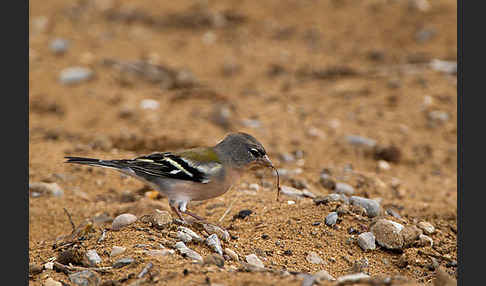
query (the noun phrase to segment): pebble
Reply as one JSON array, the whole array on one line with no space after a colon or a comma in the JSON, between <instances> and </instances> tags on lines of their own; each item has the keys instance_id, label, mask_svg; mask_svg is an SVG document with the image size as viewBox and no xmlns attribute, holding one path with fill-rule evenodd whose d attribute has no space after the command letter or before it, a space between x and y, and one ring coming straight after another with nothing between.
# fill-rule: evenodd
<instances>
[{"instance_id":1,"label":"pebble","mask_svg":"<svg viewBox=\"0 0 486 286\"><path fill-rule=\"evenodd\" d=\"M235 252L229 248L225 248L224 251L224 253L228 255L231 259L237 262L239 262L239 258L236 252Z\"/></svg>"},{"instance_id":2,"label":"pebble","mask_svg":"<svg viewBox=\"0 0 486 286\"><path fill-rule=\"evenodd\" d=\"M349 200L347 196L343 194L339 194L334 193L321 197L317 197L313 200L317 205L322 204L326 204L330 202L338 202L349 203Z\"/></svg>"},{"instance_id":3,"label":"pebble","mask_svg":"<svg viewBox=\"0 0 486 286\"><path fill-rule=\"evenodd\" d=\"M125 253L126 248L124 247L117 246L113 246L110 254L111 257L119 255L123 253L124 251Z\"/></svg>"},{"instance_id":4,"label":"pebble","mask_svg":"<svg viewBox=\"0 0 486 286\"><path fill-rule=\"evenodd\" d=\"M178 229L179 231L184 233L190 236L192 240L199 242L202 242L203 240L199 235L190 229L186 227L182 226L179 226Z\"/></svg>"},{"instance_id":5,"label":"pebble","mask_svg":"<svg viewBox=\"0 0 486 286\"><path fill-rule=\"evenodd\" d=\"M73 283L80 286L98 286L101 282L101 280L95 272L89 270L85 270L83 271L74 273L69 275L69 280Z\"/></svg>"},{"instance_id":6,"label":"pebble","mask_svg":"<svg viewBox=\"0 0 486 286\"><path fill-rule=\"evenodd\" d=\"M449 120L449 115L447 112L439 110L432 110L434 111L430 111L427 115L429 119L429 120L437 122L443 123Z\"/></svg>"},{"instance_id":7,"label":"pebble","mask_svg":"<svg viewBox=\"0 0 486 286\"><path fill-rule=\"evenodd\" d=\"M335 185L334 191L335 193L349 195L347 196L354 194L355 191L353 187L347 183L337 182Z\"/></svg>"},{"instance_id":8,"label":"pebble","mask_svg":"<svg viewBox=\"0 0 486 286\"><path fill-rule=\"evenodd\" d=\"M428 222L422 221L418 223L417 226L425 232L423 233L429 234L429 235L434 233L435 231L435 227L431 224Z\"/></svg>"},{"instance_id":9,"label":"pebble","mask_svg":"<svg viewBox=\"0 0 486 286\"><path fill-rule=\"evenodd\" d=\"M365 232L358 235L357 242L360 247L365 251L369 250L373 250L376 249L375 236L370 232Z\"/></svg>"},{"instance_id":10,"label":"pebble","mask_svg":"<svg viewBox=\"0 0 486 286\"><path fill-rule=\"evenodd\" d=\"M215 234L223 241L227 242L230 240L230 236L228 232L215 225L211 224L203 224L203 226L206 232L208 232L208 234Z\"/></svg>"},{"instance_id":11,"label":"pebble","mask_svg":"<svg viewBox=\"0 0 486 286\"><path fill-rule=\"evenodd\" d=\"M205 242L211 249L217 253L222 256L223 254L223 250L220 242L217 235L215 234L213 234L208 237L207 238Z\"/></svg>"},{"instance_id":12,"label":"pebble","mask_svg":"<svg viewBox=\"0 0 486 286\"><path fill-rule=\"evenodd\" d=\"M44 283L44 286L62 286L62 283L55 280L49 277Z\"/></svg>"},{"instance_id":13,"label":"pebble","mask_svg":"<svg viewBox=\"0 0 486 286\"><path fill-rule=\"evenodd\" d=\"M135 215L127 213L117 216L113 221L112 224L112 229L114 230L118 230L133 223L137 220L137 217Z\"/></svg>"},{"instance_id":14,"label":"pebble","mask_svg":"<svg viewBox=\"0 0 486 286\"><path fill-rule=\"evenodd\" d=\"M392 221L384 219L380 219L370 227L370 231L374 234L376 241L379 245L388 249L402 249L404 244L404 240L402 235L400 233L403 228L402 225Z\"/></svg>"},{"instance_id":15,"label":"pebble","mask_svg":"<svg viewBox=\"0 0 486 286\"><path fill-rule=\"evenodd\" d=\"M188 234L182 231L178 231L177 234L177 238L184 242L184 243L188 243L192 241L192 237Z\"/></svg>"},{"instance_id":16,"label":"pebble","mask_svg":"<svg viewBox=\"0 0 486 286\"><path fill-rule=\"evenodd\" d=\"M330 213L326 216L325 221L326 225L331 226L335 225L336 223L338 218L338 214L336 212L332 212Z\"/></svg>"},{"instance_id":17,"label":"pebble","mask_svg":"<svg viewBox=\"0 0 486 286\"><path fill-rule=\"evenodd\" d=\"M451 74L456 74L457 72L457 62L453 61L445 61L437 59L433 59L430 63L430 67L435 70L438 71Z\"/></svg>"},{"instance_id":18,"label":"pebble","mask_svg":"<svg viewBox=\"0 0 486 286\"><path fill-rule=\"evenodd\" d=\"M337 282L341 284L348 283L355 283L361 281L359 280L364 280L370 278L370 276L364 273L353 273L355 274L350 274L338 277L337 280Z\"/></svg>"},{"instance_id":19,"label":"pebble","mask_svg":"<svg viewBox=\"0 0 486 286\"><path fill-rule=\"evenodd\" d=\"M387 171L391 169L391 166L387 161L383 160L379 160L378 163L378 168L383 171Z\"/></svg>"},{"instance_id":20,"label":"pebble","mask_svg":"<svg viewBox=\"0 0 486 286\"><path fill-rule=\"evenodd\" d=\"M379 215L381 211L380 205L377 201L360 197L356 196L352 196L349 200L350 204L360 206L366 209L368 217L375 217Z\"/></svg>"},{"instance_id":21,"label":"pebble","mask_svg":"<svg viewBox=\"0 0 486 286\"><path fill-rule=\"evenodd\" d=\"M325 270L320 270L314 274L315 280L317 282L320 284L320 282L325 281L332 281L337 280Z\"/></svg>"},{"instance_id":22,"label":"pebble","mask_svg":"<svg viewBox=\"0 0 486 286\"><path fill-rule=\"evenodd\" d=\"M86 252L86 257L88 261L88 262L91 266L95 266L103 261L101 259L100 257L96 251L97 250L91 249Z\"/></svg>"},{"instance_id":23,"label":"pebble","mask_svg":"<svg viewBox=\"0 0 486 286\"><path fill-rule=\"evenodd\" d=\"M143 109L149 109L154 110L158 109L160 105L158 101L150 99L145 99L140 102L140 107Z\"/></svg>"},{"instance_id":24,"label":"pebble","mask_svg":"<svg viewBox=\"0 0 486 286\"><path fill-rule=\"evenodd\" d=\"M134 262L134 259L130 257L125 257L127 258L122 258L118 260L113 263L113 268L121 268L130 264Z\"/></svg>"},{"instance_id":25,"label":"pebble","mask_svg":"<svg viewBox=\"0 0 486 286\"><path fill-rule=\"evenodd\" d=\"M182 255L198 262L202 264L203 260L202 256L193 250L189 248L181 241L180 241L175 244L175 247L181 254Z\"/></svg>"},{"instance_id":26,"label":"pebble","mask_svg":"<svg viewBox=\"0 0 486 286\"><path fill-rule=\"evenodd\" d=\"M32 182L34 183L29 183L29 190L33 193L37 193L41 195L44 194L49 194L56 197L60 197L63 196L64 192L62 188L56 183Z\"/></svg>"},{"instance_id":27,"label":"pebble","mask_svg":"<svg viewBox=\"0 0 486 286\"><path fill-rule=\"evenodd\" d=\"M309 252L310 253L306 256L306 260L310 263L315 264L320 264L324 262L320 256L315 252Z\"/></svg>"},{"instance_id":28,"label":"pebble","mask_svg":"<svg viewBox=\"0 0 486 286\"><path fill-rule=\"evenodd\" d=\"M158 229L164 229L168 227L172 222L173 221L171 216L169 212L156 209L152 215L150 219L151 224L154 226Z\"/></svg>"},{"instance_id":29,"label":"pebble","mask_svg":"<svg viewBox=\"0 0 486 286\"><path fill-rule=\"evenodd\" d=\"M422 233L422 230L417 227L412 225L413 226L405 226L400 233L403 237L404 243L404 247L408 247L412 245L419 237Z\"/></svg>"},{"instance_id":30,"label":"pebble","mask_svg":"<svg viewBox=\"0 0 486 286\"><path fill-rule=\"evenodd\" d=\"M311 198L315 198L317 196L311 192L307 190L299 190L295 188L288 186L282 186L281 189L281 193L288 196L299 198L307 197Z\"/></svg>"},{"instance_id":31,"label":"pebble","mask_svg":"<svg viewBox=\"0 0 486 286\"><path fill-rule=\"evenodd\" d=\"M221 268L224 266L224 261L225 261L223 257L217 254L211 254L204 257L203 262L203 264L210 265L215 265ZM213 284L210 285L214 285L214 282Z\"/></svg>"},{"instance_id":32,"label":"pebble","mask_svg":"<svg viewBox=\"0 0 486 286\"><path fill-rule=\"evenodd\" d=\"M43 267L47 270L53 270L54 264L53 262L48 262L46 263L45 263Z\"/></svg>"},{"instance_id":33,"label":"pebble","mask_svg":"<svg viewBox=\"0 0 486 286\"><path fill-rule=\"evenodd\" d=\"M244 119L240 122L246 127L248 127L256 129L261 127L262 125L261 121L254 119Z\"/></svg>"},{"instance_id":34,"label":"pebble","mask_svg":"<svg viewBox=\"0 0 486 286\"><path fill-rule=\"evenodd\" d=\"M265 267L262 261L260 260L256 254L250 254L245 257L247 263L257 268L263 268Z\"/></svg>"},{"instance_id":35,"label":"pebble","mask_svg":"<svg viewBox=\"0 0 486 286\"><path fill-rule=\"evenodd\" d=\"M145 252L147 254L151 256L158 257L162 257L174 254L175 251L171 249L164 249L160 250L149 250Z\"/></svg>"},{"instance_id":36,"label":"pebble","mask_svg":"<svg viewBox=\"0 0 486 286\"><path fill-rule=\"evenodd\" d=\"M376 141L368 138L356 135L349 135L345 137L348 143L354 146L361 147L373 147L376 145Z\"/></svg>"},{"instance_id":37,"label":"pebble","mask_svg":"<svg viewBox=\"0 0 486 286\"><path fill-rule=\"evenodd\" d=\"M91 69L82 67L71 67L69 68L63 69L60 74L59 80L62 84L67 85L79 84L81 82L90 80L93 76L94 73Z\"/></svg>"},{"instance_id":38,"label":"pebble","mask_svg":"<svg viewBox=\"0 0 486 286\"><path fill-rule=\"evenodd\" d=\"M242 210L237 214L233 216L233 219L244 219L253 213L253 211L248 209L243 209L245 210Z\"/></svg>"},{"instance_id":39,"label":"pebble","mask_svg":"<svg viewBox=\"0 0 486 286\"><path fill-rule=\"evenodd\" d=\"M433 245L433 239L426 235L422 234L420 236L419 234L418 245L423 247L428 246L432 247Z\"/></svg>"},{"instance_id":40,"label":"pebble","mask_svg":"<svg viewBox=\"0 0 486 286\"><path fill-rule=\"evenodd\" d=\"M33 264L29 264L29 274L32 275L36 275L42 272L43 270L42 266L41 265Z\"/></svg>"},{"instance_id":41,"label":"pebble","mask_svg":"<svg viewBox=\"0 0 486 286\"><path fill-rule=\"evenodd\" d=\"M69 43L70 44L68 40L60 38L55 38L57 39L52 40L49 45L49 49L55 54L62 54L66 52L69 47Z\"/></svg>"}]
</instances>

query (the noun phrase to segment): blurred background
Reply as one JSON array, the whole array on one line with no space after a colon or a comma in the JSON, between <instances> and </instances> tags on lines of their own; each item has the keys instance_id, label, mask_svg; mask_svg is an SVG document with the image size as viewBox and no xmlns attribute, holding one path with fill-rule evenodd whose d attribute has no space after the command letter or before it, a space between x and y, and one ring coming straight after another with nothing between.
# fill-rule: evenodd
<instances>
[{"instance_id":1,"label":"blurred background","mask_svg":"<svg viewBox=\"0 0 486 286\"><path fill-rule=\"evenodd\" d=\"M357 194L368 197L378 197L407 216L456 217L457 127L457 9L455 0L322 0L210 1L51 0L29 2L29 181L59 182L65 189L64 196L57 200L42 197L30 200L30 242L32 247L38 242L70 230L61 206L66 206L78 217L90 217L101 210L98 200L105 201L108 188L120 196L123 189L133 193L141 184L131 181L121 180L119 174L68 167L62 164L65 155L107 158L124 158L153 152L215 144L229 131L245 131L261 141L281 171L283 184L298 186L300 182L313 192L325 194L329 191L322 182L321 173L326 168L337 179L355 186ZM246 203L261 208L275 199L275 191L270 191L237 203L244 209ZM379 178L388 188L369 186L346 175L349 170ZM246 189L258 179L275 183L268 170L244 178L239 189ZM114 216L120 211L118 205L107 204L101 208ZM224 208L208 215L219 219ZM227 205L231 200L230 194L221 199ZM449 243L455 246L455 236Z\"/></svg>"}]
</instances>

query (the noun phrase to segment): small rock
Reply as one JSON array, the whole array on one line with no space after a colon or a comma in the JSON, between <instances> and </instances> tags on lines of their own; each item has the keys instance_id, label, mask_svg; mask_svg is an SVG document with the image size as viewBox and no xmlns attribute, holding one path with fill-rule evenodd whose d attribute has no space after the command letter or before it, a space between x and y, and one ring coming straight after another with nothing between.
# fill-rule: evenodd
<instances>
[{"instance_id":1,"label":"small rock","mask_svg":"<svg viewBox=\"0 0 486 286\"><path fill-rule=\"evenodd\" d=\"M358 236L357 241L358 245L365 251L370 250L374 250L376 247L375 240L375 236L370 232L366 232L362 233Z\"/></svg>"},{"instance_id":2,"label":"small rock","mask_svg":"<svg viewBox=\"0 0 486 286\"><path fill-rule=\"evenodd\" d=\"M145 99L140 102L140 108L145 109L149 109L154 110L158 109L160 105L158 101L150 99Z\"/></svg>"},{"instance_id":3,"label":"small rock","mask_svg":"<svg viewBox=\"0 0 486 286\"><path fill-rule=\"evenodd\" d=\"M379 215L381 211L380 205L377 201L360 197L356 196L352 196L349 200L350 204L360 206L366 209L368 217L375 217Z\"/></svg>"},{"instance_id":4,"label":"small rock","mask_svg":"<svg viewBox=\"0 0 486 286\"><path fill-rule=\"evenodd\" d=\"M310 253L306 256L306 260L310 263L315 264L319 264L323 263L323 261L322 259L317 253L313 252L308 252Z\"/></svg>"},{"instance_id":5,"label":"small rock","mask_svg":"<svg viewBox=\"0 0 486 286\"><path fill-rule=\"evenodd\" d=\"M349 200L347 196L343 194L339 194L334 193L324 196L321 197L321 196L314 198L313 200L316 205L325 204L329 203L330 202L342 202L346 204L349 203Z\"/></svg>"},{"instance_id":6,"label":"small rock","mask_svg":"<svg viewBox=\"0 0 486 286\"><path fill-rule=\"evenodd\" d=\"M125 253L126 248L124 247L117 246L113 246L110 254L111 257L119 255L123 253L124 251Z\"/></svg>"},{"instance_id":7,"label":"small rock","mask_svg":"<svg viewBox=\"0 0 486 286\"><path fill-rule=\"evenodd\" d=\"M175 244L175 248L180 252L183 257L187 257L200 263L203 263L203 259L202 256L193 250L187 247L184 243L185 242L180 241Z\"/></svg>"},{"instance_id":8,"label":"small rock","mask_svg":"<svg viewBox=\"0 0 486 286\"><path fill-rule=\"evenodd\" d=\"M171 216L169 212L165 211L161 211L157 209L156 209L152 215L150 216L149 220L152 225L158 229L166 229L172 222L173 221Z\"/></svg>"},{"instance_id":9,"label":"small rock","mask_svg":"<svg viewBox=\"0 0 486 286\"><path fill-rule=\"evenodd\" d=\"M59 253L56 259L56 261L62 264L67 265L71 263L74 265L82 265L84 261L85 253L84 251L78 248L69 248Z\"/></svg>"},{"instance_id":10,"label":"small rock","mask_svg":"<svg viewBox=\"0 0 486 286\"><path fill-rule=\"evenodd\" d=\"M421 230L415 226L405 226L400 233L403 237L404 243L404 247L408 247L412 245L419 237L422 233L422 230Z\"/></svg>"},{"instance_id":11,"label":"small rock","mask_svg":"<svg viewBox=\"0 0 486 286\"><path fill-rule=\"evenodd\" d=\"M62 54L66 52L69 47L69 41L61 38L56 38L50 42L49 49L55 54Z\"/></svg>"},{"instance_id":12,"label":"small rock","mask_svg":"<svg viewBox=\"0 0 486 286\"><path fill-rule=\"evenodd\" d=\"M215 225L211 224L203 224L203 226L206 232L208 232L208 234L215 234L223 241L227 242L230 240L230 236L228 232L225 230Z\"/></svg>"},{"instance_id":13,"label":"small rock","mask_svg":"<svg viewBox=\"0 0 486 286\"><path fill-rule=\"evenodd\" d=\"M64 285L62 283L55 280L49 277L44 283L44 286L60 286Z\"/></svg>"},{"instance_id":14,"label":"small rock","mask_svg":"<svg viewBox=\"0 0 486 286\"><path fill-rule=\"evenodd\" d=\"M127 258L122 258L118 260L113 263L113 268L121 268L130 264L134 262L134 259L129 257L125 257Z\"/></svg>"},{"instance_id":15,"label":"small rock","mask_svg":"<svg viewBox=\"0 0 486 286\"><path fill-rule=\"evenodd\" d=\"M100 257L96 251L97 250L91 249L86 252L86 257L90 266L95 266L103 261L101 259Z\"/></svg>"},{"instance_id":16,"label":"small rock","mask_svg":"<svg viewBox=\"0 0 486 286\"><path fill-rule=\"evenodd\" d=\"M45 263L43 267L45 268L43 269L49 270L53 270L54 266L54 263L52 262L49 262Z\"/></svg>"},{"instance_id":17,"label":"small rock","mask_svg":"<svg viewBox=\"0 0 486 286\"><path fill-rule=\"evenodd\" d=\"M43 267L41 265L33 264L29 264L29 274L32 275L36 275L42 272L43 271Z\"/></svg>"},{"instance_id":18,"label":"small rock","mask_svg":"<svg viewBox=\"0 0 486 286\"><path fill-rule=\"evenodd\" d=\"M432 247L433 245L433 239L426 235L421 234L419 237L418 241L416 243L418 246L423 247L428 247L428 246Z\"/></svg>"},{"instance_id":19,"label":"small rock","mask_svg":"<svg viewBox=\"0 0 486 286\"><path fill-rule=\"evenodd\" d=\"M265 267L263 263L258 257L256 254L249 254L251 255L247 255L245 258L248 264L257 268L263 268Z\"/></svg>"},{"instance_id":20,"label":"small rock","mask_svg":"<svg viewBox=\"0 0 486 286\"><path fill-rule=\"evenodd\" d=\"M356 135L350 135L346 136L346 139L349 144L359 147L373 147L376 145L376 141L371 139Z\"/></svg>"},{"instance_id":21,"label":"small rock","mask_svg":"<svg viewBox=\"0 0 486 286\"><path fill-rule=\"evenodd\" d=\"M228 255L233 261L239 262L239 258L236 252L235 252L229 248L225 248L224 251L224 253Z\"/></svg>"},{"instance_id":22,"label":"small rock","mask_svg":"<svg viewBox=\"0 0 486 286\"><path fill-rule=\"evenodd\" d=\"M419 222L417 226L425 232L423 233L429 234L429 235L434 233L435 231L435 227L431 224L428 222L423 221Z\"/></svg>"},{"instance_id":23,"label":"small rock","mask_svg":"<svg viewBox=\"0 0 486 286\"><path fill-rule=\"evenodd\" d=\"M336 212L332 212L330 213L326 216L325 221L326 225L331 226L335 225L336 223L338 218L338 214Z\"/></svg>"},{"instance_id":24,"label":"small rock","mask_svg":"<svg viewBox=\"0 0 486 286\"><path fill-rule=\"evenodd\" d=\"M197 242L202 242L203 240L199 235L190 229L186 227L182 226L179 226L178 229L179 231L184 233L190 236L191 240L193 240Z\"/></svg>"},{"instance_id":25,"label":"small rock","mask_svg":"<svg viewBox=\"0 0 486 286\"><path fill-rule=\"evenodd\" d=\"M434 286L455 286L457 285L457 281L454 279L452 279L442 267L439 267L436 271L435 275L435 279L433 280Z\"/></svg>"},{"instance_id":26,"label":"small rock","mask_svg":"<svg viewBox=\"0 0 486 286\"><path fill-rule=\"evenodd\" d=\"M145 252L147 255L155 257L162 257L170 255L174 253L174 250L170 249L164 249L160 250L149 250Z\"/></svg>"},{"instance_id":27,"label":"small rock","mask_svg":"<svg viewBox=\"0 0 486 286\"><path fill-rule=\"evenodd\" d=\"M321 270L314 274L314 276L315 278L318 283L325 281L332 281L337 280L325 270Z\"/></svg>"},{"instance_id":28,"label":"small rock","mask_svg":"<svg viewBox=\"0 0 486 286\"><path fill-rule=\"evenodd\" d=\"M356 273L363 272L369 267L369 262L367 258L361 258L363 259L356 260L353 265L352 270L352 272Z\"/></svg>"},{"instance_id":29,"label":"small rock","mask_svg":"<svg viewBox=\"0 0 486 286\"><path fill-rule=\"evenodd\" d=\"M334 191L335 193L349 195L347 196L354 194L355 190L354 189L351 185L345 183L339 182L338 181L335 185Z\"/></svg>"},{"instance_id":30,"label":"small rock","mask_svg":"<svg viewBox=\"0 0 486 286\"><path fill-rule=\"evenodd\" d=\"M451 61L445 61L437 59L433 59L430 63L430 67L435 70L438 71L450 74L456 74L457 72L457 62Z\"/></svg>"},{"instance_id":31,"label":"small rock","mask_svg":"<svg viewBox=\"0 0 486 286\"><path fill-rule=\"evenodd\" d=\"M262 124L259 120L253 119L244 119L240 122L246 127L248 127L256 129L261 127L262 125Z\"/></svg>"},{"instance_id":32,"label":"small rock","mask_svg":"<svg viewBox=\"0 0 486 286\"><path fill-rule=\"evenodd\" d=\"M359 282L360 281L368 280L370 277L370 276L364 273L353 273L355 274L350 274L338 277L337 280L338 283L342 284L346 283L346 284Z\"/></svg>"},{"instance_id":33,"label":"small rock","mask_svg":"<svg viewBox=\"0 0 486 286\"><path fill-rule=\"evenodd\" d=\"M55 183L33 182L35 183L29 183L29 190L32 192L38 193L42 195L43 194L48 194L56 197L60 197L63 196L64 192L61 188L57 183L56 183Z\"/></svg>"},{"instance_id":34,"label":"small rock","mask_svg":"<svg viewBox=\"0 0 486 286\"><path fill-rule=\"evenodd\" d=\"M217 253L222 256L223 254L223 252L220 241L219 240L217 235L215 234L213 234L208 237L207 238L205 242L211 249Z\"/></svg>"},{"instance_id":35,"label":"small rock","mask_svg":"<svg viewBox=\"0 0 486 286\"><path fill-rule=\"evenodd\" d=\"M383 171L387 171L391 169L391 168L390 164L386 161L382 160L379 160L378 163L378 168Z\"/></svg>"},{"instance_id":36,"label":"small rock","mask_svg":"<svg viewBox=\"0 0 486 286\"><path fill-rule=\"evenodd\" d=\"M375 235L376 241L379 245L388 249L402 249L404 244L404 240L402 235L400 233L403 228L403 226L397 223L384 219L380 219L371 226L370 231Z\"/></svg>"},{"instance_id":37,"label":"small rock","mask_svg":"<svg viewBox=\"0 0 486 286\"><path fill-rule=\"evenodd\" d=\"M244 209L246 210L242 210L237 214L233 216L233 220L238 219L244 219L249 216L249 215L253 213L253 211L248 209Z\"/></svg>"},{"instance_id":38,"label":"small rock","mask_svg":"<svg viewBox=\"0 0 486 286\"><path fill-rule=\"evenodd\" d=\"M61 71L59 79L60 82L65 85L69 85L78 84L84 81L87 81L93 78L93 71L90 69L82 67L70 67L72 68L67 68Z\"/></svg>"},{"instance_id":39,"label":"small rock","mask_svg":"<svg viewBox=\"0 0 486 286\"><path fill-rule=\"evenodd\" d=\"M178 231L177 234L177 238L184 242L184 243L188 243L192 241L192 237L188 234L184 232L180 231Z\"/></svg>"},{"instance_id":40,"label":"small rock","mask_svg":"<svg viewBox=\"0 0 486 286\"><path fill-rule=\"evenodd\" d=\"M69 275L69 278L71 282L77 285L82 286L98 286L101 282L101 280L95 272L90 270L85 270L83 271L74 273Z\"/></svg>"},{"instance_id":41,"label":"small rock","mask_svg":"<svg viewBox=\"0 0 486 286\"><path fill-rule=\"evenodd\" d=\"M112 229L114 230L118 230L133 223L137 220L137 217L135 215L127 213L117 216L113 221L112 224Z\"/></svg>"},{"instance_id":42,"label":"small rock","mask_svg":"<svg viewBox=\"0 0 486 286\"><path fill-rule=\"evenodd\" d=\"M405 253L404 253L395 261L395 265L400 268L405 268L409 263L409 258L407 254Z\"/></svg>"}]
</instances>

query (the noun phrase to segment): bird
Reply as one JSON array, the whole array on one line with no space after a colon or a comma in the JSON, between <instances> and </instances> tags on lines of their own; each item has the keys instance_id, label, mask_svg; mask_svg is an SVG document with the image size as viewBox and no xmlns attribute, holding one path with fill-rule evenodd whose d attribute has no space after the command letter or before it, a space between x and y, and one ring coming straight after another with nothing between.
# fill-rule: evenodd
<instances>
[{"instance_id":1,"label":"bird","mask_svg":"<svg viewBox=\"0 0 486 286\"><path fill-rule=\"evenodd\" d=\"M168 198L169 206L183 223L187 223L182 214L189 215L198 221L207 222L206 219L188 210L187 206L190 201L201 201L217 197L227 192L234 184L238 182L241 176L248 171L260 167L269 167L277 171L262 144L251 135L243 132L234 132L228 134L214 146L206 147L200 147L177 151L158 152L129 159L106 160L80 157L67 156L65 163L72 163L113 169L133 177L147 184Z\"/></svg>"}]
</instances>

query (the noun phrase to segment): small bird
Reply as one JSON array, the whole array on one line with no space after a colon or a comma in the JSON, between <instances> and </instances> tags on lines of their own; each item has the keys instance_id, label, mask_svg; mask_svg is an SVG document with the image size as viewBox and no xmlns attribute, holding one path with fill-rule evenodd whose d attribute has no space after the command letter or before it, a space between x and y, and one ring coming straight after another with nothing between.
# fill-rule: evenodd
<instances>
[{"instance_id":1,"label":"small bird","mask_svg":"<svg viewBox=\"0 0 486 286\"><path fill-rule=\"evenodd\" d=\"M203 147L171 152L154 153L132 159L110 160L105 160L77 157L66 157L66 163L72 163L111 168L136 178L150 185L168 198L170 207L182 221L186 222L181 214L187 214L200 221L206 221L203 217L189 211L186 207L190 201L196 201L205 200L222 195L230 189L246 171L255 166L261 166L270 167L276 171L262 144L251 135L241 132L229 134L215 146L209 147Z\"/></svg>"}]
</instances>

